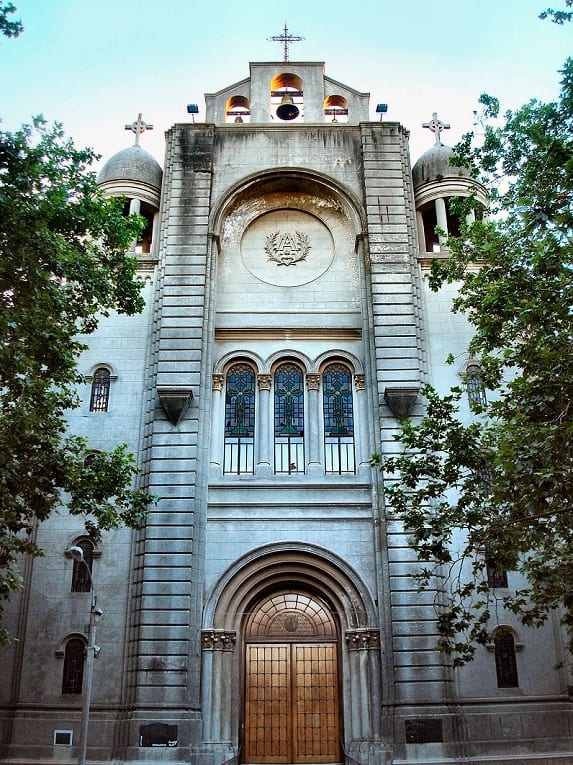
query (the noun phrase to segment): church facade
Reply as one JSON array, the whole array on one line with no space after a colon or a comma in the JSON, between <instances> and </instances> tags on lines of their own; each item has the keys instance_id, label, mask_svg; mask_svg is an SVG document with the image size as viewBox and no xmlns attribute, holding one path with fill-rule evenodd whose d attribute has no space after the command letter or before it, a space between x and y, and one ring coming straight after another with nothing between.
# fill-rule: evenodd
<instances>
[{"instance_id":1,"label":"church facade","mask_svg":"<svg viewBox=\"0 0 573 765\"><path fill-rule=\"evenodd\" d=\"M86 648L95 654L87 747L88 761L107 763L347 763L354 765L417 763L573 763L570 687L558 617L540 630L526 629L501 609L495 616L500 638L478 650L474 663L454 671L435 649L437 593L419 593L413 578L417 558L399 521L386 511L385 476L369 465L372 453L395 453L401 418L423 413L420 387L428 381L443 392L463 378L472 362L466 353L471 328L451 310L451 289L432 294L426 282L430 261L444 246L434 229L454 230L446 199L476 188L463 172L450 166L436 114L429 124L436 143L411 169L406 129L396 122L370 118L369 96L326 76L323 62L251 63L248 77L206 97L206 122L177 124L167 132L164 169L138 145L144 122L135 122L136 144L108 160L98 178L106 193L124 197L149 223L135 249L147 307L136 317L112 316L102 321L79 365L86 377L81 408L70 414L70 430L86 437L93 452L125 442L138 459L143 485L157 498L142 532L110 531L95 546L64 512L35 530L45 557L24 564L24 589L6 608L6 621L19 640L0 651L0 763L72 762L77 757L85 688ZM491 584L498 591L519 586L515 572ZM93 601L104 614L91 616L99 645L94 648L87 633ZM69 549L79 548L92 573L89 577ZM457 366L444 363L449 352L458 358Z\"/></svg>"}]
</instances>

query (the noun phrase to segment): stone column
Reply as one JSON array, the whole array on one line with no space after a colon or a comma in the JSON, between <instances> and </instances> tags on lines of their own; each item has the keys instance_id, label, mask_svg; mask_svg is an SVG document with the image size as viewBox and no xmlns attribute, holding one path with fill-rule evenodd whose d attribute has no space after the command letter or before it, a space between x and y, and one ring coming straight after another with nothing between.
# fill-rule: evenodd
<instances>
[{"instance_id":1,"label":"stone column","mask_svg":"<svg viewBox=\"0 0 573 765\"><path fill-rule=\"evenodd\" d=\"M435 200L435 207L437 223L437 226L442 229L448 234L446 203L444 198L440 197ZM440 249L444 247L446 242L446 238L441 233L439 236L439 241Z\"/></svg>"},{"instance_id":2,"label":"stone column","mask_svg":"<svg viewBox=\"0 0 573 765\"><path fill-rule=\"evenodd\" d=\"M320 455L320 431L319 424L322 420L320 405L319 391L320 387L320 374L312 373L306 375L306 382L308 394L308 410L306 419L308 426L308 465L307 474L316 474L322 471Z\"/></svg>"},{"instance_id":3,"label":"stone column","mask_svg":"<svg viewBox=\"0 0 573 765\"><path fill-rule=\"evenodd\" d=\"M272 411L270 391L271 391L271 375L263 373L257 375L257 380L259 395L259 405L256 420L255 463L255 472L259 475L271 475L273 468L273 448L272 429L270 426Z\"/></svg>"},{"instance_id":4,"label":"stone column","mask_svg":"<svg viewBox=\"0 0 573 765\"><path fill-rule=\"evenodd\" d=\"M358 693L352 700L352 723L357 726L352 732L352 738L366 740L380 738L380 715L381 701L379 667L380 637L379 630L364 628L346 631L346 641L349 653L351 680L351 687L360 689Z\"/></svg>"},{"instance_id":5,"label":"stone column","mask_svg":"<svg viewBox=\"0 0 573 765\"><path fill-rule=\"evenodd\" d=\"M426 252L426 242L424 224L422 212L418 209L416 212L416 218L417 228L419 243L419 249L422 253Z\"/></svg>"},{"instance_id":6,"label":"stone column","mask_svg":"<svg viewBox=\"0 0 573 765\"><path fill-rule=\"evenodd\" d=\"M236 638L235 631L215 630L204 630L201 635L202 655L202 691L201 696L203 719L203 742L218 744L229 743L231 738L230 721L230 715L225 713L225 707L232 695L233 661Z\"/></svg>"},{"instance_id":7,"label":"stone column","mask_svg":"<svg viewBox=\"0 0 573 765\"><path fill-rule=\"evenodd\" d=\"M223 433L224 428L223 397L224 375L220 374L212 374L212 388L213 394L211 428L211 446L210 463L212 467L221 468L223 461L224 454Z\"/></svg>"},{"instance_id":8,"label":"stone column","mask_svg":"<svg viewBox=\"0 0 573 765\"><path fill-rule=\"evenodd\" d=\"M357 418L355 416L355 438L356 460L359 473L364 468L370 469L370 454L368 435L368 422L366 401L365 378L364 374L354 374L355 402Z\"/></svg>"}]
</instances>

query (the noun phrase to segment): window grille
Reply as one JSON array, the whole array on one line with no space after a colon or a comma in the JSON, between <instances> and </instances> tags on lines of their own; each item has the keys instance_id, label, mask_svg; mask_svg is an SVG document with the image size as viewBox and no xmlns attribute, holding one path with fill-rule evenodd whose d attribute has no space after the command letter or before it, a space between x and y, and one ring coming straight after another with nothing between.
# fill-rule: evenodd
<instances>
[{"instance_id":1,"label":"window grille","mask_svg":"<svg viewBox=\"0 0 573 765\"><path fill-rule=\"evenodd\" d=\"M83 540L75 544L83 550L83 559L86 565L82 562L74 559L72 573L72 578L71 591L85 593L91 591L91 580L90 575L92 571L94 552L94 546L92 542L88 540Z\"/></svg>"},{"instance_id":2,"label":"window grille","mask_svg":"<svg viewBox=\"0 0 573 765\"><path fill-rule=\"evenodd\" d=\"M255 417L255 375L251 367L246 364L236 364L228 370L226 382L224 472L236 474L254 473L254 439Z\"/></svg>"},{"instance_id":3,"label":"window grille","mask_svg":"<svg viewBox=\"0 0 573 765\"><path fill-rule=\"evenodd\" d=\"M326 367L323 376L323 412L324 426L325 468L327 473L355 473L353 405L351 374L347 367L337 362Z\"/></svg>"},{"instance_id":4,"label":"window grille","mask_svg":"<svg viewBox=\"0 0 573 765\"><path fill-rule=\"evenodd\" d=\"M304 472L304 399L303 376L301 369L297 365L290 363L280 364L274 376L274 432L275 454L275 473L283 473Z\"/></svg>"},{"instance_id":5,"label":"window grille","mask_svg":"<svg viewBox=\"0 0 573 765\"><path fill-rule=\"evenodd\" d=\"M514 636L509 632L505 630L494 636L495 657L497 680L498 688L507 688L518 687L518 680Z\"/></svg>"},{"instance_id":6,"label":"window grille","mask_svg":"<svg viewBox=\"0 0 573 765\"><path fill-rule=\"evenodd\" d=\"M72 638L67 643L65 647L62 686L62 694L82 694L85 651L85 644L80 638Z\"/></svg>"},{"instance_id":7,"label":"window grille","mask_svg":"<svg viewBox=\"0 0 573 765\"><path fill-rule=\"evenodd\" d=\"M105 412L108 410L111 378L110 371L104 367L100 367L94 371L92 384L90 402L90 411L99 412Z\"/></svg>"}]
</instances>

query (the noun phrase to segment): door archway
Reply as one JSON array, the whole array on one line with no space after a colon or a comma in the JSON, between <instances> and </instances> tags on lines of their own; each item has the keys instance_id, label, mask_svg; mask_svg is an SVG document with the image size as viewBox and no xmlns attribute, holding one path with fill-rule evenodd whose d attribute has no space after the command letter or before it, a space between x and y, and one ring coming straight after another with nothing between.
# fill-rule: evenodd
<instances>
[{"instance_id":1,"label":"door archway","mask_svg":"<svg viewBox=\"0 0 573 765\"><path fill-rule=\"evenodd\" d=\"M244 628L244 763L340 763L340 723L341 719L338 662L339 652L339 629L328 606L313 593L290 589L278 591L259 600L247 617Z\"/></svg>"}]
</instances>

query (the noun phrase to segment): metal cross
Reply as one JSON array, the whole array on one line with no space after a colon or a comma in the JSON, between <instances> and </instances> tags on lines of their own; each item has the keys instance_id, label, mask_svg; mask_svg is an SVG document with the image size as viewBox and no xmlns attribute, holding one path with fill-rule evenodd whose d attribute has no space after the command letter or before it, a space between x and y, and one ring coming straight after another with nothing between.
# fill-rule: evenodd
<instances>
[{"instance_id":1,"label":"metal cross","mask_svg":"<svg viewBox=\"0 0 573 765\"><path fill-rule=\"evenodd\" d=\"M142 113L139 113L138 117L136 121L130 124L125 124L125 130L131 130L135 135L135 145L138 146L140 142L140 135L147 130L153 130L153 125L145 123L142 119Z\"/></svg>"},{"instance_id":2,"label":"metal cross","mask_svg":"<svg viewBox=\"0 0 573 765\"><path fill-rule=\"evenodd\" d=\"M267 38L270 41L282 42L284 47L284 61L287 62L288 61L289 49L288 47L290 43L304 40L304 37L291 35L288 30L286 22L285 23L283 33L280 35Z\"/></svg>"},{"instance_id":3,"label":"metal cross","mask_svg":"<svg viewBox=\"0 0 573 765\"><path fill-rule=\"evenodd\" d=\"M450 124L447 124L438 119L437 113L435 111L432 116L432 120L430 122L422 124L422 127L430 129L435 135L435 145L441 145L441 132L445 129L450 129Z\"/></svg>"}]
</instances>

